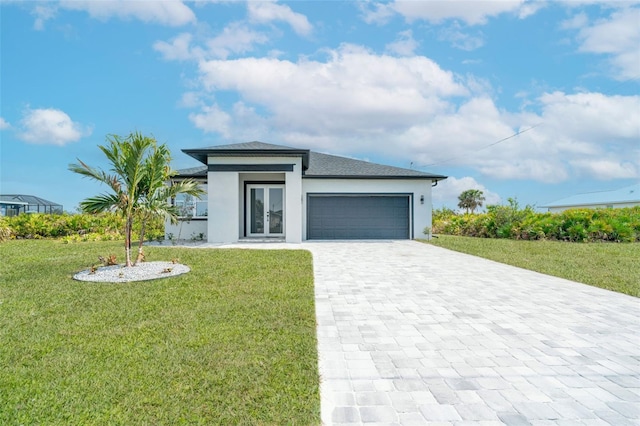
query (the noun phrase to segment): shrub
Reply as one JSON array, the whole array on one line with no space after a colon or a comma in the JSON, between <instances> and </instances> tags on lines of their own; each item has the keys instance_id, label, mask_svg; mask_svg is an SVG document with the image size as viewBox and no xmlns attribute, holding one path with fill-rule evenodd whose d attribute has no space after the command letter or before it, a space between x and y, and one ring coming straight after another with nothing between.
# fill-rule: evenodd
<instances>
[{"instance_id":1,"label":"shrub","mask_svg":"<svg viewBox=\"0 0 640 426\"><path fill-rule=\"evenodd\" d=\"M10 228L6 226L0 225L0 242L6 241L6 240L10 239L11 235L11 230Z\"/></svg>"},{"instance_id":2,"label":"shrub","mask_svg":"<svg viewBox=\"0 0 640 426\"><path fill-rule=\"evenodd\" d=\"M509 199L509 205L487 205L487 212L483 214L458 214L446 208L434 211L432 228L434 234L445 234L463 236L491 238L505 238L529 240L552 240L578 242L610 241L615 242L640 242L640 206L617 209L572 209L559 213L536 213L531 205L521 208L515 199Z\"/></svg>"},{"instance_id":3,"label":"shrub","mask_svg":"<svg viewBox=\"0 0 640 426\"><path fill-rule=\"evenodd\" d=\"M60 215L40 214L23 214L11 217L1 217L0 227L9 228L11 237L20 238L62 238L66 242L84 241L115 240L124 239L121 231L124 227L123 218L113 213L104 213L96 215L84 214L64 214ZM164 235L164 223L159 219L150 222L147 226L146 235L148 239L155 239ZM134 228L134 233L139 233L139 229Z\"/></svg>"}]
</instances>

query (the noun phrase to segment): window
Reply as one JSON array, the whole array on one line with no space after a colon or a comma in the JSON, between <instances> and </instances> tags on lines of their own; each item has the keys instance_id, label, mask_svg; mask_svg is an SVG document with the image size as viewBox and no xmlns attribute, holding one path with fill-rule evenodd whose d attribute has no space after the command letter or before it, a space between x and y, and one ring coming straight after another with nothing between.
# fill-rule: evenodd
<instances>
[{"instance_id":1,"label":"window","mask_svg":"<svg viewBox=\"0 0 640 426\"><path fill-rule=\"evenodd\" d=\"M174 204L179 210L178 216L184 218L200 218L208 216L208 208L207 199L197 198L187 194L178 194L174 200Z\"/></svg>"}]
</instances>

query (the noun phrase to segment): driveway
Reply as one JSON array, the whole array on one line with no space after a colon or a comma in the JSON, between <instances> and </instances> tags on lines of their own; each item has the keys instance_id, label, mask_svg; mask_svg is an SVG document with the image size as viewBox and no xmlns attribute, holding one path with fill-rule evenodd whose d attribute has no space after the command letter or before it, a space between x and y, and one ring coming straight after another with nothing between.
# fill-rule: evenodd
<instances>
[{"instance_id":1,"label":"driveway","mask_svg":"<svg viewBox=\"0 0 640 426\"><path fill-rule=\"evenodd\" d=\"M549 424L594 425L639 425L640 419L640 299L446 250L412 241L392 242L332 242L304 243L300 246L313 252L321 382L322 418L324 424L472 424L545 425Z\"/></svg>"}]
</instances>

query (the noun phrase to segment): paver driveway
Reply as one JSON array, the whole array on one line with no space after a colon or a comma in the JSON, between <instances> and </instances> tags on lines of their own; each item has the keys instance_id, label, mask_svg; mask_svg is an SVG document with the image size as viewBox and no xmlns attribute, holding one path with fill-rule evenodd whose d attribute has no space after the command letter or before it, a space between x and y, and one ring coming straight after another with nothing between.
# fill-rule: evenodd
<instances>
[{"instance_id":1,"label":"paver driveway","mask_svg":"<svg viewBox=\"0 0 640 426\"><path fill-rule=\"evenodd\" d=\"M411 241L396 242L347 242L303 243L302 247L313 252L321 382L322 419L325 424L514 424L608 424L617 425L640 424L640 299L611 292Z\"/></svg>"}]
</instances>

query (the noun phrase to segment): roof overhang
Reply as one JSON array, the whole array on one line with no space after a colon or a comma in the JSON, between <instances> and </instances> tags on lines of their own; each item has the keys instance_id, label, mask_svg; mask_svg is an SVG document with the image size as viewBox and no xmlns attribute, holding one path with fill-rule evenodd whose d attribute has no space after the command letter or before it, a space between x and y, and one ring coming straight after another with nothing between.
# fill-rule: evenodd
<instances>
[{"instance_id":1,"label":"roof overhang","mask_svg":"<svg viewBox=\"0 0 640 426\"><path fill-rule=\"evenodd\" d=\"M308 168L309 158L309 150L301 149L215 149L210 149L205 148L201 149L182 149L183 152L197 160L203 164L208 165L208 157L285 157L302 158L302 167L304 171Z\"/></svg>"},{"instance_id":2,"label":"roof overhang","mask_svg":"<svg viewBox=\"0 0 640 426\"><path fill-rule=\"evenodd\" d=\"M391 175L322 175L306 175L306 174L301 177L307 179L353 179L376 180L423 180L438 181L442 180L447 179L447 176L437 175L418 175L414 176L406 175L408 176L398 175L397 176Z\"/></svg>"}]
</instances>

